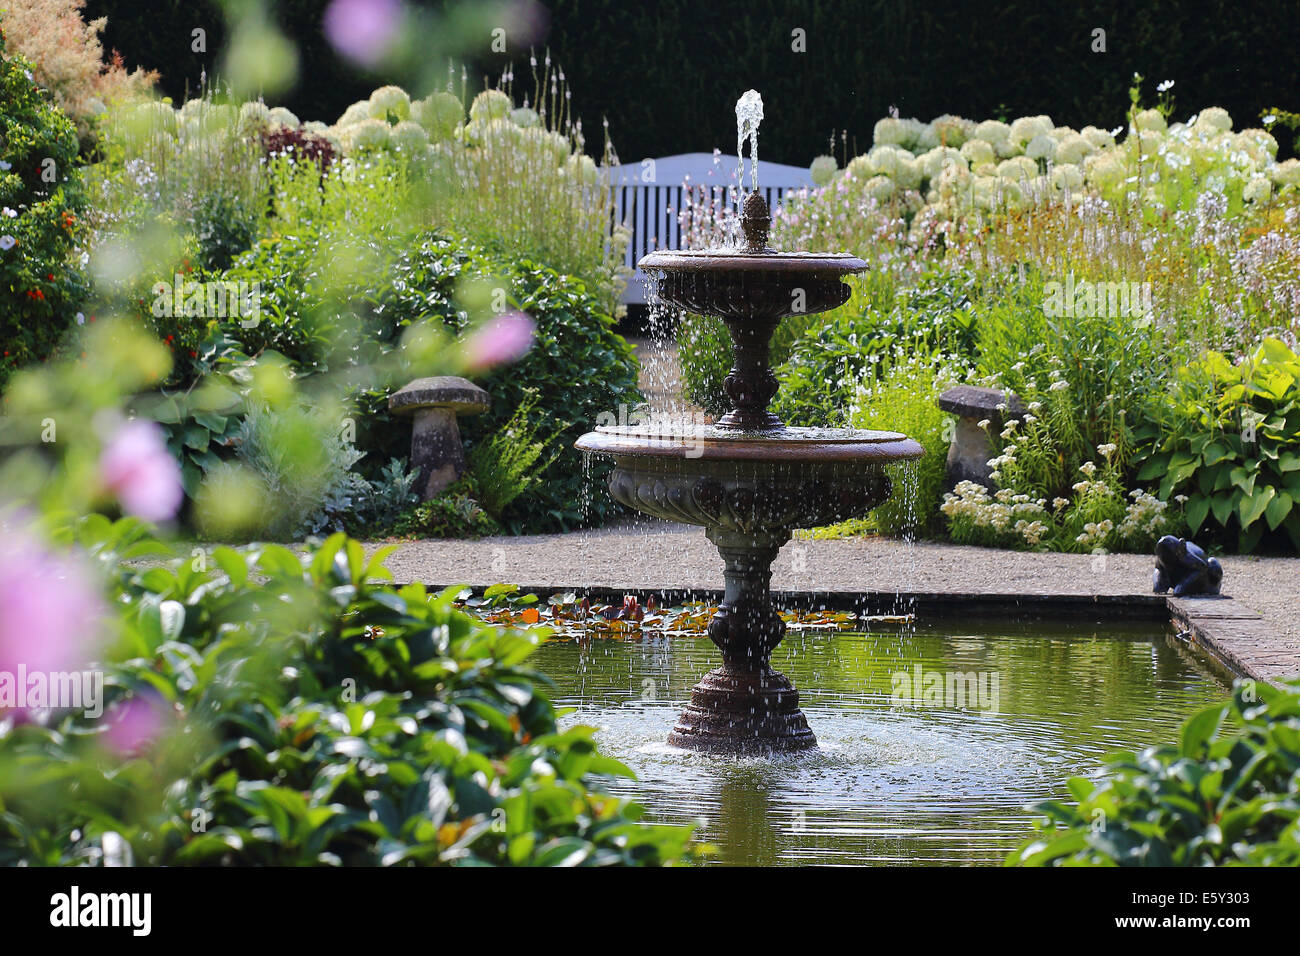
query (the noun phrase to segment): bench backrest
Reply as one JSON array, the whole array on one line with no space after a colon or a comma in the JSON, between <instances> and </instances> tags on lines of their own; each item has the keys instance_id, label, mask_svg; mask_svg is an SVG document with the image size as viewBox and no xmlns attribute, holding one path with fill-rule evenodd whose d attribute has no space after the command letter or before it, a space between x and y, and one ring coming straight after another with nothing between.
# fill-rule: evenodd
<instances>
[{"instance_id":1,"label":"bench backrest","mask_svg":"<svg viewBox=\"0 0 1300 956\"><path fill-rule=\"evenodd\" d=\"M641 257L656 249L677 249L683 247L679 218L688 186L703 186L719 197L736 184L736 157L702 152L663 157L610 167L610 181L614 188L614 217L631 230L632 234L624 262L632 269ZM786 191L813 185L807 168L764 161L760 153L759 173L760 189L774 215ZM623 294L622 301L629 304L646 303L646 276L638 269ZM747 156L744 160L745 183L750 183L750 161Z\"/></svg>"}]
</instances>

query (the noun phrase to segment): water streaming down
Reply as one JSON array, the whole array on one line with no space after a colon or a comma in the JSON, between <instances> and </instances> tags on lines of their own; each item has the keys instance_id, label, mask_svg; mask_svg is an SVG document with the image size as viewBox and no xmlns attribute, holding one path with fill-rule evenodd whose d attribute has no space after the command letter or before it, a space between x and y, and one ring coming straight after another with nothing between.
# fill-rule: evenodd
<instances>
[{"instance_id":1,"label":"water streaming down","mask_svg":"<svg viewBox=\"0 0 1300 956\"><path fill-rule=\"evenodd\" d=\"M609 487L612 497L636 511L702 527L724 561L725 596L707 631L722 655L722 665L703 677L668 739L672 745L699 751L742 754L804 750L817 746L792 683L768 663L786 630L770 599L771 564L795 528L819 526L866 514L891 495L886 465L921 456L922 447L899 432L789 427L768 409L779 386L769 362L771 336L781 320L794 314L824 312L843 304L851 293L843 278L865 270L868 264L846 253L780 253L769 249L770 213L757 185L757 131L763 113L761 97L751 90L737 104L738 146L749 140L754 173L741 207L738 249L650 253L637 264L657 282L653 302L720 318L731 336L733 367L722 384L732 409L712 424L671 419L605 424L578 439L577 448L614 458Z\"/></svg>"}]
</instances>

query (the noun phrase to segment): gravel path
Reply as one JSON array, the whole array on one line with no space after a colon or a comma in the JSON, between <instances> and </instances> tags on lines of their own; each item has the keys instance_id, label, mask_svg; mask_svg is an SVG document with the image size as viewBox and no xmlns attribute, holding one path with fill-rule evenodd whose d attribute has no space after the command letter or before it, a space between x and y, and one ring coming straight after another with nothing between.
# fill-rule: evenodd
<instances>
[{"instance_id":1,"label":"gravel path","mask_svg":"<svg viewBox=\"0 0 1300 956\"><path fill-rule=\"evenodd\" d=\"M657 589L718 589L722 583L720 559L701 529L645 520L602 529L568 534L403 543L387 562L399 582L419 580L429 585L515 583L533 586ZM1086 555L1015 552L936 543L908 544L894 539L869 537L828 540L795 539L784 548L772 567L774 590L806 590L1017 593L1089 595L1150 594L1153 559L1146 555L1109 555L1100 560ZM1300 558L1227 557L1221 560L1225 568L1224 593L1260 613L1287 643L1300 641Z\"/></svg>"}]
</instances>

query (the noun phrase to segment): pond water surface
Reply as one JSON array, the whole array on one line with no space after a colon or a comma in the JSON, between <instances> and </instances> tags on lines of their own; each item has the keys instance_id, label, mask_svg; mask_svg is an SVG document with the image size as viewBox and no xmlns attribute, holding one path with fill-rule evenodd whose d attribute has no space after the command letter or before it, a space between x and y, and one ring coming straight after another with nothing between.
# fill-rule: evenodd
<instances>
[{"instance_id":1,"label":"pond water surface","mask_svg":"<svg viewBox=\"0 0 1300 956\"><path fill-rule=\"evenodd\" d=\"M772 663L794 681L820 750L769 759L729 759L683 752L664 743L696 680L720 662L708 638L683 636L555 641L541 647L534 662L558 684L557 704L576 709L564 722L594 725L602 750L635 770L638 780L613 782L610 792L639 800L653 822L698 822L698 837L718 847L715 862L727 864L997 864L1028 835L1027 801L1063 796L1067 777L1093 773L1108 752L1176 741L1179 721L1225 693L1225 685L1196 662L1161 625L973 621L886 626L878 632L811 632L787 634Z\"/></svg>"}]
</instances>

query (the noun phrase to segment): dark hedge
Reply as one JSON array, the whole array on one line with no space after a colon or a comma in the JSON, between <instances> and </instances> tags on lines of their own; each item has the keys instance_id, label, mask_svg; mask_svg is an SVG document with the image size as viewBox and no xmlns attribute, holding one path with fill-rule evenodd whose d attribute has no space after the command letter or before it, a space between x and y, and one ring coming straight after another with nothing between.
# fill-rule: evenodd
<instances>
[{"instance_id":1,"label":"dark hedge","mask_svg":"<svg viewBox=\"0 0 1300 956\"><path fill-rule=\"evenodd\" d=\"M718 147L730 153L734 139L733 103L746 88L759 88L768 106L762 153L774 160L803 165L824 148L832 129L846 128L860 150L869 147L872 125L892 107L925 120L946 112L977 118L1047 113L1062 125L1120 125L1134 71L1148 77L1148 96L1160 80L1173 79L1179 117L1208 104L1228 108L1238 127L1256 125L1265 107L1300 108L1300 71L1295 53L1300 21L1284 4L1219 0L1059 5L1033 0L955 0L947 4L878 0L712 0L661 0L645 5L621 0L551 0L550 47L563 65L589 132L607 115L616 144L624 160ZM120 50L128 62L162 70L167 91L177 98L217 61L222 23L215 0L89 0L86 16L109 16L105 45ZM337 60L319 33L326 0L280 0L276 17L300 46L304 68L300 85L283 102L300 116L331 121L383 79L355 75ZM208 55L190 54L190 30L199 25L208 29ZM499 69L504 58L482 58L471 72L475 77ZM1090 53L1094 28L1106 30L1107 53ZM806 30L807 53L791 52L794 29Z\"/></svg>"}]
</instances>

